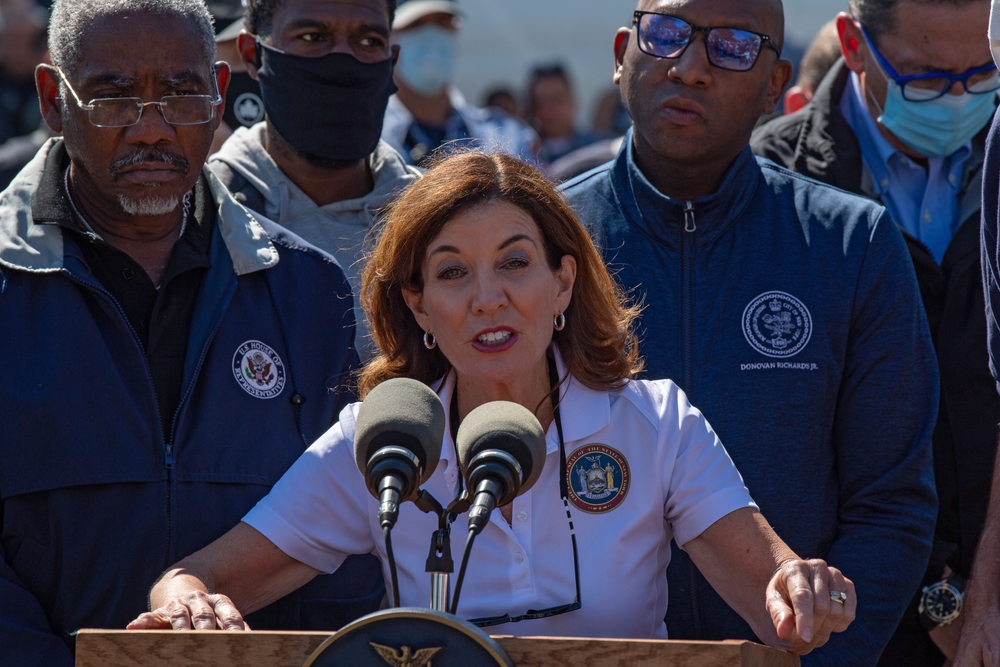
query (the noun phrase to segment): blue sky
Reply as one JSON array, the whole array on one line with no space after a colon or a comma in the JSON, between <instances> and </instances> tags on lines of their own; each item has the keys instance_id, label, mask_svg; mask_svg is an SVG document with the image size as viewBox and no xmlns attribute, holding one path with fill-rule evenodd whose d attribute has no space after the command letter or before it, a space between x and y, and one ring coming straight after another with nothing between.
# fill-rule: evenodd
<instances>
[{"instance_id":1,"label":"blue sky","mask_svg":"<svg viewBox=\"0 0 1000 667\"><path fill-rule=\"evenodd\" d=\"M466 15L461 37L460 67L455 82L471 102L478 104L487 89L502 83L521 91L527 73L534 64L561 61L571 68L581 102L581 119L590 118L592 100L610 85L613 68L612 45L615 29L630 22L636 0L458 0ZM848 0L785 0L787 39L805 46L824 23L846 7Z\"/></svg>"}]
</instances>

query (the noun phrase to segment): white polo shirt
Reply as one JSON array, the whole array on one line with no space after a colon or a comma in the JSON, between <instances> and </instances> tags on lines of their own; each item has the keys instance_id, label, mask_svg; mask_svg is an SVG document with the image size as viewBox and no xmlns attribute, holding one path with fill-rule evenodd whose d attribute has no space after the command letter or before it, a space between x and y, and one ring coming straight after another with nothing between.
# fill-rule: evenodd
<instances>
[{"instance_id":1,"label":"white polo shirt","mask_svg":"<svg viewBox=\"0 0 1000 667\"><path fill-rule=\"evenodd\" d=\"M577 537L581 583L581 609L555 616L487 629L495 634L666 639L667 569L672 537L682 546L726 514L743 507L756 507L735 467L708 422L672 381L633 381L617 392L593 391L573 379L565 383L560 407L571 490L571 510ZM338 423L316 441L244 519L290 556L330 574L351 554L374 553L382 560L386 582L389 576L375 498L370 495L352 456L357 403L343 410ZM555 423L547 431L547 454L542 475L532 489L514 500L511 527L497 510L474 544L457 612L463 619L517 614L572 603L575 595L573 556L569 528L559 489L560 457ZM428 607L431 577L423 570L438 519L405 502L392 535L402 606ZM457 458L449 424L445 433L440 464L424 488L445 506L459 493ZM452 526L452 550L457 572L467 530L467 515L461 515ZM438 390L447 414L455 384L451 373ZM566 372L558 358L560 377Z\"/></svg>"}]
</instances>

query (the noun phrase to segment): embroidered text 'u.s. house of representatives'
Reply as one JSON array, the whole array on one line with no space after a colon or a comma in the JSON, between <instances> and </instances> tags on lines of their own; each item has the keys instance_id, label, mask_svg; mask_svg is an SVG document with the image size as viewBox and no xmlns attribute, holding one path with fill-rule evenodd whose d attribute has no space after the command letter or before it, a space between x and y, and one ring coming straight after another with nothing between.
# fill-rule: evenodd
<instances>
[{"instance_id":1,"label":"embroidered text 'u.s. house of representatives'","mask_svg":"<svg viewBox=\"0 0 1000 667\"><path fill-rule=\"evenodd\" d=\"M262 399L269 399L278 396L282 391L285 384L285 372L283 364L277 353L269 346L257 340L251 340L242 344L236 351L233 358L233 372L240 386L250 395Z\"/></svg>"}]
</instances>

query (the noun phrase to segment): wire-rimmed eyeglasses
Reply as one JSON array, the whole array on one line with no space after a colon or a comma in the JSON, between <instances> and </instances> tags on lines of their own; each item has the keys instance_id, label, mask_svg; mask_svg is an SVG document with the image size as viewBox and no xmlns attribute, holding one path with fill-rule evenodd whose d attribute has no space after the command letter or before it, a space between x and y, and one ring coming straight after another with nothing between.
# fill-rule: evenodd
<instances>
[{"instance_id":1,"label":"wire-rimmed eyeglasses","mask_svg":"<svg viewBox=\"0 0 1000 667\"><path fill-rule=\"evenodd\" d=\"M733 71L747 71L753 68L764 46L770 47L780 56L780 49L769 35L731 27L703 27L694 25L676 16L651 12L637 11L633 13L633 25L637 26L637 42L641 51L654 57L672 59L680 58L692 41L695 33L703 33L708 62L717 68Z\"/></svg>"},{"instance_id":2,"label":"wire-rimmed eyeglasses","mask_svg":"<svg viewBox=\"0 0 1000 667\"><path fill-rule=\"evenodd\" d=\"M957 83L961 83L965 91L971 94L985 94L1000 90L1000 70L992 63L971 69L959 74L940 71L901 76L879 50L863 25L859 23L867 43L881 68L891 80L900 86L904 99L916 102L930 101L942 97Z\"/></svg>"},{"instance_id":3,"label":"wire-rimmed eyeglasses","mask_svg":"<svg viewBox=\"0 0 1000 667\"><path fill-rule=\"evenodd\" d=\"M56 68L79 108L87 112L90 122L97 127L106 128L118 128L131 126L138 123L145 108L150 105L156 106L166 122L172 125L195 125L207 123L213 119L216 106L222 104L222 98L217 92L215 96L207 95L165 95L158 101L147 102L138 97L102 98L95 98L84 104L61 69Z\"/></svg>"}]
</instances>

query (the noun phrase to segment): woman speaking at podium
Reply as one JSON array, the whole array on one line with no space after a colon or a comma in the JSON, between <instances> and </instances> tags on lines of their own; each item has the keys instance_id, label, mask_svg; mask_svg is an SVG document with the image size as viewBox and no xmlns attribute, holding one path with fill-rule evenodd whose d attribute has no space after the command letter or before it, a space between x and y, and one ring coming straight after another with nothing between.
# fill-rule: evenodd
<instances>
[{"instance_id":1,"label":"woman speaking at podium","mask_svg":"<svg viewBox=\"0 0 1000 667\"><path fill-rule=\"evenodd\" d=\"M714 587L768 645L804 653L825 643L831 633L845 630L856 615L854 584L823 560L800 560L768 526L711 426L671 380L635 380L642 367L631 323L638 313L612 279L586 231L550 184L529 166L505 155L471 152L445 158L405 192L388 211L378 243L365 268L360 298L381 353L360 374L361 395L391 377L411 377L436 390L444 407L446 425L440 463L423 488L445 504L462 491L454 437L456 425L477 406L496 400L513 401L534 413L546 434L545 465L535 485L494 514L477 540L456 614L488 626L519 619L518 635L570 636L666 639L667 579L671 539L684 548ZM212 544L167 570L149 597L154 611L142 614L129 628L244 629L243 616L293 591L320 573L333 572L350 553L374 553L388 563L376 508L353 458L356 403L310 448L238 526ZM405 502L392 535L402 606L426 606L431 587L423 566L437 518Z\"/></svg>"}]
</instances>

